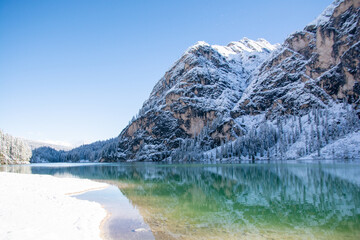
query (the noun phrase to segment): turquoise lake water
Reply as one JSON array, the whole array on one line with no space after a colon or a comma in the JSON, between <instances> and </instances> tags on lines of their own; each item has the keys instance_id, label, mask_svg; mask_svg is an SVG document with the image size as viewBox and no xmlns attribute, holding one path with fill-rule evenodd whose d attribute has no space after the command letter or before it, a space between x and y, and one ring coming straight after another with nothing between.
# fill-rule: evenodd
<instances>
[{"instance_id":1,"label":"turquoise lake water","mask_svg":"<svg viewBox=\"0 0 360 240\"><path fill-rule=\"evenodd\" d=\"M100 164L38 164L0 167L1 171L38 174L49 174L61 177L71 177L86 178L109 183L112 187L112 192L94 192L84 198L97 200L107 196L108 206L113 206L114 216L119 216L127 204L136 211L125 215L137 214L137 223L133 226L131 220L112 220L111 228L113 239L178 239L360 239L360 162L320 162L314 163L278 162L276 163L248 164L166 164L144 163Z\"/></svg>"}]
</instances>

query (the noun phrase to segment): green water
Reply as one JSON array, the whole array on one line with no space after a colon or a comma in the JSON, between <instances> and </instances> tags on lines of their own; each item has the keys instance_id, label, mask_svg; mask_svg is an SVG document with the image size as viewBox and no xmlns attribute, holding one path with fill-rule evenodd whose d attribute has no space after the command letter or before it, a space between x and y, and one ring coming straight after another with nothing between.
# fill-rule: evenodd
<instances>
[{"instance_id":1,"label":"green water","mask_svg":"<svg viewBox=\"0 0 360 240\"><path fill-rule=\"evenodd\" d=\"M175 165L142 163L130 164L102 164L84 165L70 164L18 166L3 168L8 171L41 174L50 174L60 176L73 176L105 181L118 187L140 213L156 239L360 239L360 164L355 162L349 163L333 163L290 163L215 165L193 164L181 164Z\"/></svg>"}]
</instances>

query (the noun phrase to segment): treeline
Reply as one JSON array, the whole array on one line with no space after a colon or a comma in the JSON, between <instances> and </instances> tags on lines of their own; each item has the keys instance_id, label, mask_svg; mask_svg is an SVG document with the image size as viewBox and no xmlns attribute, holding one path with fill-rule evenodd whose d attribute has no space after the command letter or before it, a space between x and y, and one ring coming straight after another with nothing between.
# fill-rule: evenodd
<instances>
[{"instance_id":1,"label":"treeline","mask_svg":"<svg viewBox=\"0 0 360 240\"><path fill-rule=\"evenodd\" d=\"M18 164L29 163L32 153L30 148L27 143L21 139L12 136L4 133L0 130L0 164Z\"/></svg>"},{"instance_id":2,"label":"treeline","mask_svg":"<svg viewBox=\"0 0 360 240\"><path fill-rule=\"evenodd\" d=\"M326 109L314 108L305 115L282 115L273 120L264 120L255 124L247 122L250 118L242 119L237 119L245 126L252 126L245 129L244 135L238 137L232 141L225 141L218 147L209 151L209 133L211 133L211 127L205 127L200 134L193 139L185 139L179 148L171 152L169 160L176 161L191 161L240 160L275 159L295 159L315 153L317 157L322 157L320 149L327 145L350 133L360 130L360 121L356 112L350 105L344 104L342 108L338 109Z\"/></svg>"},{"instance_id":3,"label":"treeline","mask_svg":"<svg viewBox=\"0 0 360 240\"><path fill-rule=\"evenodd\" d=\"M88 161L93 162L100 161L102 157L107 156L111 156L115 154L117 145L117 138L107 140L103 141L98 141L93 143L80 146L69 151L58 151L50 147L41 147L33 150L31 161L32 163L49 162L75 162Z\"/></svg>"}]
</instances>

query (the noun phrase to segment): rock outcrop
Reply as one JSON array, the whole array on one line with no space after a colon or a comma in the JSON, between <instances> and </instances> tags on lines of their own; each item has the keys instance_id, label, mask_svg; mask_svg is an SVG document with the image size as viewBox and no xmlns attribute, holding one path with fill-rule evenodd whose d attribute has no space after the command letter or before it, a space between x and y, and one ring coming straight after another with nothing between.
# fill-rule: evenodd
<instances>
[{"instance_id":1,"label":"rock outcrop","mask_svg":"<svg viewBox=\"0 0 360 240\"><path fill-rule=\"evenodd\" d=\"M270 115L281 113L293 114L298 112L305 113L313 106L324 107L330 105L335 101L346 101L351 104L357 109L359 108L360 80L360 31L359 27L360 9L360 0L337 0L330 6L313 22L304 28L304 30L293 34L287 39L277 53L260 67L257 74L253 76L253 80L232 112L232 117L236 118L241 115L256 114L266 112Z\"/></svg>"}]
</instances>

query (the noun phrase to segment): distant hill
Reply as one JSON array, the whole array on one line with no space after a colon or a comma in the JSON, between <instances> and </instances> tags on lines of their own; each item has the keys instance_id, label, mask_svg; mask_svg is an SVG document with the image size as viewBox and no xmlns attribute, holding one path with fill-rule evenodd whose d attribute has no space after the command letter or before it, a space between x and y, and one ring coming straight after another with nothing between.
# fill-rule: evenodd
<instances>
[{"instance_id":1,"label":"distant hill","mask_svg":"<svg viewBox=\"0 0 360 240\"><path fill-rule=\"evenodd\" d=\"M88 161L93 162L97 162L102 161L103 156L109 156L113 157L117 146L117 142L118 142L116 138L112 138L104 141L98 141L90 144L82 145L78 147L71 149L66 150L64 146L60 146L48 144L41 146L41 143L36 142L31 146L35 147L32 151L31 163L56 162L86 162Z\"/></svg>"},{"instance_id":2,"label":"distant hill","mask_svg":"<svg viewBox=\"0 0 360 240\"><path fill-rule=\"evenodd\" d=\"M31 150L33 150L42 147L49 147L59 151L61 150L66 151L68 151L74 148L75 147L66 146L62 145L54 144L38 141L24 139L25 142L30 146Z\"/></svg>"}]
</instances>

